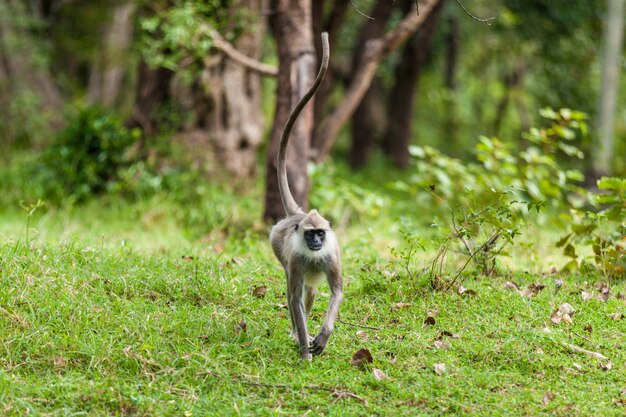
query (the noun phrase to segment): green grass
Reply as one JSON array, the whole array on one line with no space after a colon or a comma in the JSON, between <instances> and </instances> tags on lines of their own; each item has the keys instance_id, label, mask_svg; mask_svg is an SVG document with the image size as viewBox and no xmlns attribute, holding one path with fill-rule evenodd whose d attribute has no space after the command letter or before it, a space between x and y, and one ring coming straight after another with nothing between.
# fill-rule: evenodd
<instances>
[{"instance_id":1,"label":"green grass","mask_svg":"<svg viewBox=\"0 0 626 417\"><path fill-rule=\"evenodd\" d=\"M96 201L68 210L47 209L33 214L26 244L26 213L5 207L0 220L0 415L128 415L132 416L191 415L504 415L625 415L626 403L626 329L625 320L612 320L609 314L626 312L624 280L610 283L613 296L606 301L581 299L581 289L592 293L599 276L560 276L540 273L552 267L529 255L521 263L539 262L531 274L513 267L498 277L480 277L467 273L463 285L477 292L475 296L430 291L423 278L411 279L388 252L398 237L386 218L372 224L379 233L353 225L343 231L345 296L340 319L326 352L310 364L299 362L296 344L288 337L289 324L285 301L283 275L267 243L267 228L257 224L245 233L237 224L255 224L256 211L243 216L232 225L236 233L213 233L197 239L176 220L180 207L161 197L133 204L113 199ZM504 288L507 280L523 286L539 281L547 287L532 299ZM551 324L550 315L563 301L574 305L573 323ZM329 295L323 287L309 323L312 332L321 324ZM352 355L362 347L371 350L374 362L362 368L351 365ZM572 350L564 342L610 357L611 369L601 369L607 362ZM438 310L434 325L423 324L428 312ZM252 295L257 286L268 286L264 298ZM389 379L377 380L372 368L380 369ZM447 366L442 376L433 371L435 363ZM559 289L554 282L558 277L565 281ZM440 349L435 344L439 339L447 343Z\"/></svg>"},{"instance_id":2,"label":"green grass","mask_svg":"<svg viewBox=\"0 0 626 417\"><path fill-rule=\"evenodd\" d=\"M296 344L290 339L283 274L268 245L269 226L260 222L262 188L259 183L244 194L228 192L202 178L180 179L178 186L135 201L110 195L61 208L48 204L29 215L16 204L21 200L32 203L36 194L16 163L0 170L0 204L0 415L87 416L374 415L521 415L624 415L626 408L626 319L613 320L609 314L626 313L625 280L612 280L609 300L582 300L581 291L597 294L596 283L606 280L599 274L561 275L550 272L567 262L553 245L561 233L542 223L525 231L493 277L480 277L468 267L462 284L476 295L432 291L420 271L435 254L428 223L439 212L402 200L384 185L399 173L378 176L379 169L351 176L339 166L335 175L316 175L312 201L336 223L341 240L345 281L345 298L338 323L327 350L310 364L300 362ZM391 256L391 247L403 247L400 229L406 227L421 236L428 249L416 253L407 273L404 263ZM311 314L310 331L314 332L322 322L329 295L324 286ZM571 323L552 324L551 314L565 301L576 309ZM535 282L547 287L531 299L504 287L509 280L524 288ZM354 353L364 347L372 353L373 362L360 368L351 364ZM611 364L574 350L573 345L607 356ZM264 298L253 295L258 286L267 286ZM436 311L433 325L424 324L429 311ZM445 373L435 373L435 364L445 364ZM377 379L374 369L382 371L387 379ZM315 194L322 187L331 192Z\"/></svg>"}]
</instances>

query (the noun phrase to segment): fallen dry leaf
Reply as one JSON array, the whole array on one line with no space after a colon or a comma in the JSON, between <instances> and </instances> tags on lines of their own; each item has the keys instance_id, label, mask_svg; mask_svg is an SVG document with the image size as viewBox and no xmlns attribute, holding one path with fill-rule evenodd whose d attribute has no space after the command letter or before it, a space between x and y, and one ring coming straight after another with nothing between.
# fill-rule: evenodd
<instances>
[{"instance_id":1,"label":"fallen dry leaf","mask_svg":"<svg viewBox=\"0 0 626 417\"><path fill-rule=\"evenodd\" d=\"M608 371L612 369L612 364L610 360L607 361L607 362L599 364L598 366L601 370Z\"/></svg>"},{"instance_id":2,"label":"fallen dry leaf","mask_svg":"<svg viewBox=\"0 0 626 417\"><path fill-rule=\"evenodd\" d=\"M356 334L356 336L360 338L361 340L365 341L369 340L369 334L365 331L357 331Z\"/></svg>"},{"instance_id":3,"label":"fallen dry leaf","mask_svg":"<svg viewBox=\"0 0 626 417\"><path fill-rule=\"evenodd\" d=\"M398 310L412 306L411 305L411 303L404 303L400 302L395 304L391 307L395 310Z\"/></svg>"},{"instance_id":4,"label":"fallen dry leaf","mask_svg":"<svg viewBox=\"0 0 626 417\"><path fill-rule=\"evenodd\" d=\"M550 319L554 324L558 324L562 321L571 324L573 323L571 317L575 313L575 309L568 303L562 303L551 315Z\"/></svg>"},{"instance_id":5,"label":"fallen dry leaf","mask_svg":"<svg viewBox=\"0 0 626 417\"><path fill-rule=\"evenodd\" d=\"M266 295L267 289L267 287L265 286L258 286L257 288L256 286L252 292L252 293L255 297L262 298Z\"/></svg>"},{"instance_id":6,"label":"fallen dry leaf","mask_svg":"<svg viewBox=\"0 0 626 417\"><path fill-rule=\"evenodd\" d=\"M439 311L438 309L433 309L435 310L428 310L426 319L424 320L424 324L427 325L433 325L436 323L435 316L438 315Z\"/></svg>"},{"instance_id":7,"label":"fallen dry leaf","mask_svg":"<svg viewBox=\"0 0 626 417\"><path fill-rule=\"evenodd\" d=\"M545 393L542 399L542 401L544 405L548 405L551 401L555 399L555 394L549 391Z\"/></svg>"},{"instance_id":8,"label":"fallen dry leaf","mask_svg":"<svg viewBox=\"0 0 626 417\"><path fill-rule=\"evenodd\" d=\"M557 310L555 310L552 314L550 318L551 322L555 324L559 324L562 320L562 313Z\"/></svg>"},{"instance_id":9,"label":"fallen dry leaf","mask_svg":"<svg viewBox=\"0 0 626 417\"><path fill-rule=\"evenodd\" d=\"M440 331L440 338L444 336L450 337L454 339L460 339L460 335L456 334L453 333L446 330L442 330L444 331Z\"/></svg>"},{"instance_id":10,"label":"fallen dry leaf","mask_svg":"<svg viewBox=\"0 0 626 417\"><path fill-rule=\"evenodd\" d=\"M388 379L387 375L381 370L377 368L373 368L372 370L374 378L377 380L383 380Z\"/></svg>"},{"instance_id":11,"label":"fallen dry leaf","mask_svg":"<svg viewBox=\"0 0 626 417\"><path fill-rule=\"evenodd\" d=\"M601 281L599 281L594 284L595 288L599 291L601 291L609 288L609 284L607 282Z\"/></svg>"},{"instance_id":12,"label":"fallen dry leaf","mask_svg":"<svg viewBox=\"0 0 626 417\"><path fill-rule=\"evenodd\" d=\"M586 301L593 298L593 294L585 291L581 291L581 296L584 301Z\"/></svg>"},{"instance_id":13,"label":"fallen dry leaf","mask_svg":"<svg viewBox=\"0 0 626 417\"><path fill-rule=\"evenodd\" d=\"M445 363L438 363L434 365L434 372L438 375L442 377L446 370L446 366Z\"/></svg>"},{"instance_id":14,"label":"fallen dry leaf","mask_svg":"<svg viewBox=\"0 0 626 417\"><path fill-rule=\"evenodd\" d=\"M439 339L434 341L434 346L438 349L446 350L450 348L450 344L448 342Z\"/></svg>"},{"instance_id":15,"label":"fallen dry leaf","mask_svg":"<svg viewBox=\"0 0 626 417\"><path fill-rule=\"evenodd\" d=\"M534 283L532 284L531 284L525 289L520 292L521 295L529 298L537 295L541 291L545 288L545 285L541 283Z\"/></svg>"},{"instance_id":16,"label":"fallen dry leaf","mask_svg":"<svg viewBox=\"0 0 626 417\"><path fill-rule=\"evenodd\" d=\"M564 303L562 303L557 310L564 314L569 314L567 315L573 316L575 312L576 311L572 305L566 302Z\"/></svg>"},{"instance_id":17,"label":"fallen dry leaf","mask_svg":"<svg viewBox=\"0 0 626 417\"><path fill-rule=\"evenodd\" d=\"M611 294L610 293L610 289L607 287L604 288L603 287L598 295L596 295L596 298L602 301L606 301L610 298Z\"/></svg>"},{"instance_id":18,"label":"fallen dry leaf","mask_svg":"<svg viewBox=\"0 0 626 417\"><path fill-rule=\"evenodd\" d=\"M461 285L458 289L458 293L461 295L476 296L477 294L475 290L465 288L465 287Z\"/></svg>"},{"instance_id":19,"label":"fallen dry leaf","mask_svg":"<svg viewBox=\"0 0 626 417\"><path fill-rule=\"evenodd\" d=\"M623 313L614 313L612 314L608 314L608 317L615 321L620 320L623 318Z\"/></svg>"},{"instance_id":20,"label":"fallen dry leaf","mask_svg":"<svg viewBox=\"0 0 626 417\"><path fill-rule=\"evenodd\" d=\"M370 351L366 348L361 348L363 349L358 350L353 356L351 363L352 365L356 367L360 367L364 366L364 364L373 362L373 358Z\"/></svg>"},{"instance_id":21,"label":"fallen dry leaf","mask_svg":"<svg viewBox=\"0 0 626 417\"><path fill-rule=\"evenodd\" d=\"M508 282L505 282L504 287L505 289L518 291L520 290L519 286L515 283L510 281L506 281Z\"/></svg>"},{"instance_id":22,"label":"fallen dry leaf","mask_svg":"<svg viewBox=\"0 0 626 417\"><path fill-rule=\"evenodd\" d=\"M242 332L246 332L247 328L247 324L243 318L240 322L235 324L234 329L235 333L238 334Z\"/></svg>"},{"instance_id":23,"label":"fallen dry leaf","mask_svg":"<svg viewBox=\"0 0 626 417\"><path fill-rule=\"evenodd\" d=\"M571 325L573 322L570 315L568 314L563 314L562 321L563 321Z\"/></svg>"},{"instance_id":24,"label":"fallen dry leaf","mask_svg":"<svg viewBox=\"0 0 626 417\"><path fill-rule=\"evenodd\" d=\"M593 326L591 324L587 324L584 326L584 330L588 332L588 333L592 333L593 331Z\"/></svg>"},{"instance_id":25,"label":"fallen dry leaf","mask_svg":"<svg viewBox=\"0 0 626 417\"><path fill-rule=\"evenodd\" d=\"M238 257L233 257L231 260L232 263L236 265L243 265L244 263L243 259Z\"/></svg>"}]
</instances>

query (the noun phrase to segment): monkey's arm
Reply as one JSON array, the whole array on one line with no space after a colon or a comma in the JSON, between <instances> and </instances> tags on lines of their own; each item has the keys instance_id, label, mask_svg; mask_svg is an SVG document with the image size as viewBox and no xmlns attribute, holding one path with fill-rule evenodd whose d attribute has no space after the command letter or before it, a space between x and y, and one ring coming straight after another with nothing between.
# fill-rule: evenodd
<instances>
[{"instance_id":1,"label":"monkey's arm","mask_svg":"<svg viewBox=\"0 0 626 417\"><path fill-rule=\"evenodd\" d=\"M311 344L311 352L316 355L321 354L326 347L331 334L334 328L334 324L337 318L340 304L341 304L343 297L343 288L340 261L337 258L336 262L329 263L330 267L327 273L329 286L331 290L331 296L329 302L329 306L327 311L325 320L318 335L314 339Z\"/></svg>"}]
</instances>

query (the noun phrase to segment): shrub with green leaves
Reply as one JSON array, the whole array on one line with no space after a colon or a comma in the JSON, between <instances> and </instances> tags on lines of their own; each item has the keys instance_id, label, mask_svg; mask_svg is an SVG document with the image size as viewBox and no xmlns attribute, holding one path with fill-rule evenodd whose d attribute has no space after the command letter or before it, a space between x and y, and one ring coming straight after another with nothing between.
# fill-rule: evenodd
<instances>
[{"instance_id":1,"label":"shrub with green leaves","mask_svg":"<svg viewBox=\"0 0 626 417\"><path fill-rule=\"evenodd\" d=\"M580 141L587 136L586 117L583 113L561 108L558 112L551 109L543 109L540 113L548 122L547 126L540 128L533 128L523 135L524 143L518 153L511 145L496 138L481 137L473 152L477 160L465 163L457 159L448 157L434 148L415 146L411 147L412 163L415 169L407 181L398 181L391 186L395 189L409 193L416 198L418 202L428 203L432 202L445 208L462 202L464 191L469 189L478 196L486 199L486 203L493 202L494 191L508 191L514 200L528 202L542 200L556 207L563 206L570 194L580 192L578 183L583 180L583 175L576 169L565 167L561 161L562 157L583 159L583 154L576 145L576 141Z\"/></svg>"},{"instance_id":2,"label":"shrub with green leaves","mask_svg":"<svg viewBox=\"0 0 626 417\"><path fill-rule=\"evenodd\" d=\"M557 242L556 247L562 247L565 255L571 258L565 269L575 269L579 267L590 268L594 265L608 278L626 278L626 179L611 177L602 177L597 183L599 191L588 193L588 199L594 210L573 209L565 217L570 223L570 233ZM576 244L591 248L592 255L586 256L576 251ZM593 259L593 264L588 262L589 258Z\"/></svg>"},{"instance_id":3,"label":"shrub with green leaves","mask_svg":"<svg viewBox=\"0 0 626 417\"><path fill-rule=\"evenodd\" d=\"M82 200L91 194L105 192L109 184L118 179L120 170L130 164L129 150L139 137L139 130L127 130L120 119L112 113L97 107L88 107L81 109L68 122L67 127L59 133L52 144L43 154L43 165L46 178L46 194L51 200L58 201L63 199Z\"/></svg>"},{"instance_id":4,"label":"shrub with green leaves","mask_svg":"<svg viewBox=\"0 0 626 417\"><path fill-rule=\"evenodd\" d=\"M438 247L435 257L425 269L434 288L447 288L459 281L460 275L472 261L480 274L491 274L496 270L498 257L507 254L505 247L512 244L526 223L527 215L547 205L557 209L565 209L571 206L568 198L583 193L578 184L584 177L575 169L565 168L560 161L564 158L583 158L583 154L575 144L587 136L586 115L565 108L558 111L544 109L539 113L548 121L547 126L531 129L522 136L526 143L517 153L512 145L495 138L481 137L475 148L476 161L467 163L451 158L432 148L415 146L411 148L415 170L407 181L397 181L391 185L394 189L413 195L417 205L435 205L440 211L432 224L435 231L433 241Z\"/></svg>"}]
</instances>

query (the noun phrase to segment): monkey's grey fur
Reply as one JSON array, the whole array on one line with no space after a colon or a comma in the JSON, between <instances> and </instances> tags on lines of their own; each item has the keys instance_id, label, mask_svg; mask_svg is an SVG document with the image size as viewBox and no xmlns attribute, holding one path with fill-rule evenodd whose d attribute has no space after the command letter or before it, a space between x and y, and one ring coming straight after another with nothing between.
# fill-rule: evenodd
<instances>
[{"instance_id":1,"label":"monkey's grey fur","mask_svg":"<svg viewBox=\"0 0 626 417\"><path fill-rule=\"evenodd\" d=\"M323 54L321 67L314 83L292 111L281 138L277 160L279 190L287 218L280 221L271 229L270 240L273 251L285 269L287 281L287 296L292 328L291 334L299 344L301 359L311 360L313 354L320 354L326 347L335 323L343 296L340 253L336 237L328 222L315 210L306 213L296 203L290 191L287 179L285 155L290 134L294 124L303 108L313 96L321 84L328 66L329 55L328 34L322 33ZM315 298L316 286L326 277L331 293L329 304L325 320L318 335L314 337L308 335L307 320Z\"/></svg>"}]
</instances>

